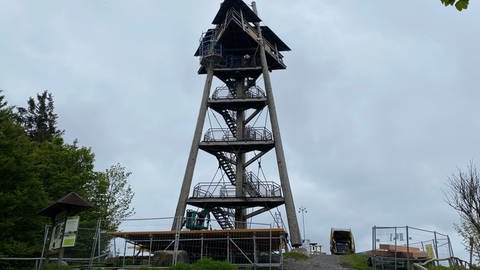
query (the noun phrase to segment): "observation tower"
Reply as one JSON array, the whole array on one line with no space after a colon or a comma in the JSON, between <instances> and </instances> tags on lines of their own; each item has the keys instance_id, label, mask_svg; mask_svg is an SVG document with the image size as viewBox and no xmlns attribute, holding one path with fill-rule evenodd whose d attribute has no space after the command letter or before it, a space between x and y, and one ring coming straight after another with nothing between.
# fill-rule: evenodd
<instances>
[{"instance_id":1,"label":"observation tower","mask_svg":"<svg viewBox=\"0 0 480 270\"><path fill-rule=\"evenodd\" d=\"M222 229L246 229L249 219L285 204L291 246L301 246L300 233L285 160L270 76L271 71L286 69L281 52L291 50L269 27L262 25L253 1L251 8L241 0L224 0L212 23L214 26L202 34L199 46L195 54L200 60L199 74L206 76L200 108L179 198L171 231L180 229L184 226L192 230L207 229L211 214ZM192 180L199 150L203 151L218 161L217 171L219 176L215 179L200 182L192 188ZM279 181L262 178L260 174L261 158L267 154L275 152ZM215 76L221 84L211 91ZM205 125L212 122L213 117L216 121L217 127ZM256 172L251 168L257 164L259 168ZM257 120L264 116L266 121ZM187 209L187 205L196 209ZM263 86L258 85L262 80Z\"/></svg>"}]
</instances>

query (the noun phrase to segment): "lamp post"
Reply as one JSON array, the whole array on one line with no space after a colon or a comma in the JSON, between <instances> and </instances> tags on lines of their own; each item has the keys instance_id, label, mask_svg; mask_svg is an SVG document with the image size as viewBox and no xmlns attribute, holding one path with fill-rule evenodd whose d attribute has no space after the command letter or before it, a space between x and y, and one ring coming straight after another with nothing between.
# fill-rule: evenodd
<instances>
[{"instance_id":1,"label":"lamp post","mask_svg":"<svg viewBox=\"0 0 480 270\"><path fill-rule=\"evenodd\" d=\"M304 243L306 239L305 238L305 222L304 217L307 212L307 209L303 206L299 208L298 213L301 213L302 215L303 232L303 239L302 243Z\"/></svg>"}]
</instances>

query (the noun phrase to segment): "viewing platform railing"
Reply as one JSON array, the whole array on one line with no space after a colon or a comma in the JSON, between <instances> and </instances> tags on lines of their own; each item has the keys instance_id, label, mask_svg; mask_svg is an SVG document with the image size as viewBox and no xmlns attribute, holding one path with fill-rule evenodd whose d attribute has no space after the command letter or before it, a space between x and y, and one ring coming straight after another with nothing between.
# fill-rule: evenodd
<instances>
[{"instance_id":1,"label":"viewing platform railing","mask_svg":"<svg viewBox=\"0 0 480 270\"><path fill-rule=\"evenodd\" d=\"M233 99L237 98L228 87L229 86L222 86L216 88L212 95L212 99L216 100L227 99ZM263 90L259 87L255 85L255 86L250 87L244 94L242 98L265 98L266 96Z\"/></svg>"},{"instance_id":2,"label":"viewing platform railing","mask_svg":"<svg viewBox=\"0 0 480 270\"><path fill-rule=\"evenodd\" d=\"M217 32L217 37L221 35L228 25L230 21L234 20L237 24L241 26L245 32L247 32L250 36L256 40L259 40L259 35L256 29L248 22L242 19L241 14L232 8L226 14L225 20L224 24L220 26ZM267 39L263 38L265 50L269 53L279 62L283 64L283 56Z\"/></svg>"},{"instance_id":3,"label":"viewing platform railing","mask_svg":"<svg viewBox=\"0 0 480 270\"><path fill-rule=\"evenodd\" d=\"M208 129L204 137L204 142L223 142L246 141L272 141L273 139L272 133L268 129L261 127L246 127L243 136L243 140L238 140L231 132L228 128L214 128Z\"/></svg>"},{"instance_id":4,"label":"viewing platform railing","mask_svg":"<svg viewBox=\"0 0 480 270\"><path fill-rule=\"evenodd\" d=\"M219 184L221 183L214 184L207 182L201 182L194 187L192 197L195 198L236 198L236 187L232 185L228 184ZM281 197L282 195L281 189L280 185L274 182L270 181L257 181L255 182L245 182L244 186L245 188L245 196L254 197L246 191L247 187L256 189L257 197L263 197L267 198L276 197Z\"/></svg>"},{"instance_id":5,"label":"viewing platform railing","mask_svg":"<svg viewBox=\"0 0 480 270\"><path fill-rule=\"evenodd\" d=\"M234 9L231 9L226 13L225 22L214 29L211 29L202 35L200 42L200 54L201 58L200 61L207 57L214 56L219 56L223 57L223 65L226 67L258 67L260 62L255 55L246 55L240 56L228 53L228 51L223 49L223 47L217 42L218 38L222 35L228 25L232 20L240 26L241 26L243 30L255 40L259 41L259 34L255 28L248 22L242 19L241 14ZM283 65L283 55L277 50L276 46L272 45L267 39L263 38L264 47L266 52Z\"/></svg>"}]
</instances>

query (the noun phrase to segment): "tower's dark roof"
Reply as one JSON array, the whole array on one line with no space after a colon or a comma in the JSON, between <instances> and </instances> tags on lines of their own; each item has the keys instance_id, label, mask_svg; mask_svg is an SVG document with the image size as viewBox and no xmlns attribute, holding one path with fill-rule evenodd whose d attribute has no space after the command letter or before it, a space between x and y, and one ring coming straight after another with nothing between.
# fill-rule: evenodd
<instances>
[{"instance_id":1,"label":"tower's dark roof","mask_svg":"<svg viewBox=\"0 0 480 270\"><path fill-rule=\"evenodd\" d=\"M226 14L231 7L242 10L243 15L245 20L255 23L256 22L260 22L261 20L253 11L250 7L241 0L224 0L221 5L219 10L212 23L213 24L222 24L225 18Z\"/></svg>"},{"instance_id":2,"label":"tower's dark roof","mask_svg":"<svg viewBox=\"0 0 480 270\"><path fill-rule=\"evenodd\" d=\"M268 26L261 26L262 36L268 41L272 44L276 44L277 46L278 51L288 51L292 50L275 34Z\"/></svg>"}]
</instances>

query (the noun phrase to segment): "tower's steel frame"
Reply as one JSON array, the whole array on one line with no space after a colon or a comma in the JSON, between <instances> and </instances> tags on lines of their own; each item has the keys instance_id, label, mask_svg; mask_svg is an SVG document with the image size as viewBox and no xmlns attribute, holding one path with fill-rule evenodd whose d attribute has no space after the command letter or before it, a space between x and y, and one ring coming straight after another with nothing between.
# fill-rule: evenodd
<instances>
[{"instance_id":1,"label":"tower's steel frame","mask_svg":"<svg viewBox=\"0 0 480 270\"><path fill-rule=\"evenodd\" d=\"M246 228L247 219L281 205L285 204L291 244L295 246L301 245L300 233L286 165L269 71L286 68L281 51L289 51L289 47L266 26L260 26L260 19L257 15L255 2L250 9L242 0L224 0L213 22L215 28L210 29L202 36L201 43L195 55L200 57L202 63L198 74L207 74L202 99L175 215L176 218L172 226L172 230L178 229L185 213L187 204L206 209L212 212L220 226L225 229L238 228ZM193 176L199 149L215 156L234 188L231 192L224 190L219 194L213 194L205 190L201 183L194 187L193 195L189 197ZM248 172L247 167L267 153L270 149L275 149L281 188L273 182L260 181L254 174ZM207 113L209 108L222 115L228 128L220 130L222 137L217 136L218 130L209 129L202 140L202 134ZM272 132L265 129L252 127L247 124L266 107L268 107ZM224 87L217 88L213 94L210 93L214 76L225 83ZM263 76L265 93L255 83L260 76ZM247 215L246 209L252 207L262 207ZM253 151L259 152L247 161L247 154ZM234 222L230 222L230 216L234 217ZM222 96L221 91L227 91Z\"/></svg>"}]
</instances>

